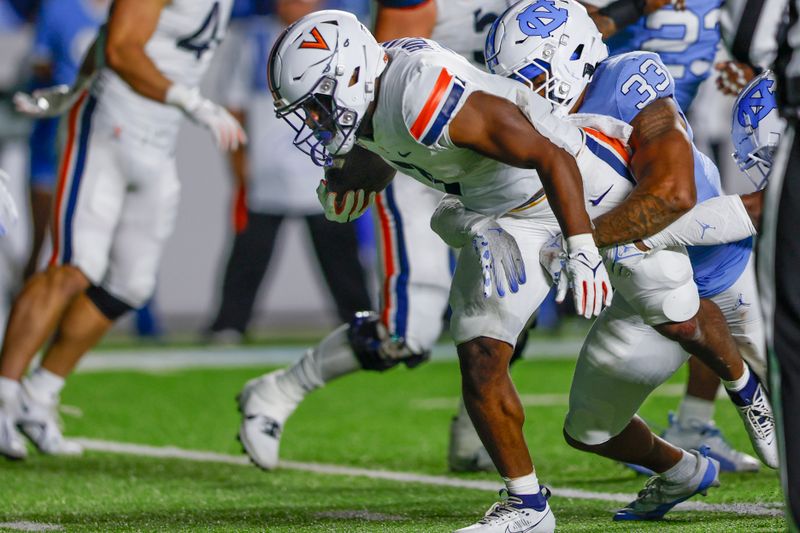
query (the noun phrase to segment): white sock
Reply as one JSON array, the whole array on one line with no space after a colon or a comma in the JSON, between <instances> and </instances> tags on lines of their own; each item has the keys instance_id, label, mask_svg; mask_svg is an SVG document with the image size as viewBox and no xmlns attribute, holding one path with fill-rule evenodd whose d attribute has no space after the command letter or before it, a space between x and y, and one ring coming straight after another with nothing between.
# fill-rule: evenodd
<instances>
[{"instance_id":1,"label":"white sock","mask_svg":"<svg viewBox=\"0 0 800 533\"><path fill-rule=\"evenodd\" d=\"M276 379L277 383L288 396L299 401L308 393L339 377L352 373L361 369L360 364L353 353L347 335L349 325L343 325L333 331L313 349L307 351L301 359Z\"/></svg>"},{"instance_id":2,"label":"white sock","mask_svg":"<svg viewBox=\"0 0 800 533\"><path fill-rule=\"evenodd\" d=\"M529 474L518 478L510 478L502 477L510 494L519 495L533 495L540 492L540 486L535 471L534 471Z\"/></svg>"},{"instance_id":3,"label":"white sock","mask_svg":"<svg viewBox=\"0 0 800 533\"><path fill-rule=\"evenodd\" d=\"M682 483L688 481L694 475L697 465L697 457L681 449L682 457L673 467L659 475L669 482L674 483Z\"/></svg>"},{"instance_id":4,"label":"white sock","mask_svg":"<svg viewBox=\"0 0 800 533\"><path fill-rule=\"evenodd\" d=\"M725 388L730 391L735 392L741 391L747 384L750 379L750 372L749 368L745 363L744 367L744 371L741 377L737 379L731 381L721 380Z\"/></svg>"},{"instance_id":5,"label":"white sock","mask_svg":"<svg viewBox=\"0 0 800 533\"><path fill-rule=\"evenodd\" d=\"M19 381L14 380L4 377L0 377L0 409L4 406L16 406L19 396L21 385Z\"/></svg>"},{"instance_id":6,"label":"white sock","mask_svg":"<svg viewBox=\"0 0 800 533\"><path fill-rule=\"evenodd\" d=\"M679 426L686 428L709 425L713 417L715 406L714 402L686 394L682 400L679 408L677 420Z\"/></svg>"},{"instance_id":7,"label":"white sock","mask_svg":"<svg viewBox=\"0 0 800 533\"><path fill-rule=\"evenodd\" d=\"M28 376L23 379L23 384L27 392L37 400L47 404L54 404L58 402L61 390L63 389L65 382L64 378L42 367L38 367Z\"/></svg>"}]
</instances>

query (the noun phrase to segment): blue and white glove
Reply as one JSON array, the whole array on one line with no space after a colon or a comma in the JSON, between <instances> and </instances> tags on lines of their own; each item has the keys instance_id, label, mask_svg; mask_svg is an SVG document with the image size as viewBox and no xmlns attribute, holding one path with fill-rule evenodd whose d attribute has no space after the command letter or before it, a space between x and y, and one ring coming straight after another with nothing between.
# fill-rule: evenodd
<instances>
[{"instance_id":1,"label":"blue and white glove","mask_svg":"<svg viewBox=\"0 0 800 533\"><path fill-rule=\"evenodd\" d=\"M566 262L566 254L563 248L563 241L562 234L559 233L552 237L540 250L540 264L551 278L554 284L558 285L562 272Z\"/></svg>"},{"instance_id":2,"label":"blue and white glove","mask_svg":"<svg viewBox=\"0 0 800 533\"><path fill-rule=\"evenodd\" d=\"M587 319L600 314L601 310L611 304L612 296L612 287L600 253L595 244L591 234L582 234L567 237L567 253L563 272L558 281L556 301L560 303L565 300L568 288L572 288L576 312Z\"/></svg>"},{"instance_id":3,"label":"blue and white glove","mask_svg":"<svg viewBox=\"0 0 800 533\"><path fill-rule=\"evenodd\" d=\"M18 211L14 200L7 186L9 182L9 175L0 168L0 236L4 236L13 227L18 223Z\"/></svg>"},{"instance_id":4,"label":"blue and white glove","mask_svg":"<svg viewBox=\"0 0 800 533\"><path fill-rule=\"evenodd\" d=\"M514 293L518 292L520 286L527 281L524 262L519 248L514 237L507 232L494 220L488 218L471 229L473 247L480 261L483 283L483 294L485 298L491 297L494 289L501 299L507 294L507 289Z\"/></svg>"}]
</instances>

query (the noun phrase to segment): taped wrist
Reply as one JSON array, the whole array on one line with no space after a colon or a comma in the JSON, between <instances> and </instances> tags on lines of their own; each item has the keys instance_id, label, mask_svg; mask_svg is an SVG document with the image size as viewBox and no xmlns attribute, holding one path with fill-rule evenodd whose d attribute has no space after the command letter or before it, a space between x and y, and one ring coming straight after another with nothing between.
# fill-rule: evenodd
<instances>
[{"instance_id":1,"label":"taped wrist","mask_svg":"<svg viewBox=\"0 0 800 533\"><path fill-rule=\"evenodd\" d=\"M645 13L646 0L618 0L598 10L600 14L609 18L614 21L617 29L619 30L632 24L639 20Z\"/></svg>"},{"instance_id":2,"label":"taped wrist","mask_svg":"<svg viewBox=\"0 0 800 533\"><path fill-rule=\"evenodd\" d=\"M580 248L585 248L596 249L596 245L592 235L593 234L587 233L570 236L566 238L567 251L571 253Z\"/></svg>"},{"instance_id":3,"label":"taped wrist","mask_svg":"<svg viewBox=\"0 0 800 533\"><path fill-rule=\"evenodd\" d=\"M203 98L200 94L198 88L190 88L184 85L175 83L169 87L165 96L165 103L179 108L185 112L191 114L199 107L202 102Z\"/></svg>"}]
</instances>

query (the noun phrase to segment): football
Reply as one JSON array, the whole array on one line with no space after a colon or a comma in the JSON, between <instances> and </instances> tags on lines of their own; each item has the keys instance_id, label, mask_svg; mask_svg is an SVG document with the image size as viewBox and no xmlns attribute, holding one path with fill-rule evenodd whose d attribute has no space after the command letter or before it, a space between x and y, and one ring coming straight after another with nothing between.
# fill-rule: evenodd
<instances>
[{"instance_id":1,"label":"football","mask_svg":"<svg viewBox=\"0 0 800 533\"><path fill-rule=\"evenodd\" d=\"M396 171L378 155L357 145L345 157L334 159L334 165L325 169L325 175L328 185L328 189L333 192L341 192L352 190L363 189L368 192L380 192L388 185L393 178Z\"/></svg>"}]
</instances>

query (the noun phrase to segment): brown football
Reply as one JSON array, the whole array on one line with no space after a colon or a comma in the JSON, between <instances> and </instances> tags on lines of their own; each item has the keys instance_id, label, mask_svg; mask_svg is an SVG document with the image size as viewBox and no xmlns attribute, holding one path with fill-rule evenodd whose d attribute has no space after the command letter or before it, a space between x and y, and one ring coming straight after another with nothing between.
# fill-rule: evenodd
<instances>
[{"instance_id":1,"label":"brown football","mask_svg":"<svg viewBox=\"0 0 800 533\"><path fill-rule=\"evenodd\" d=\"M335 160L334 165L325 169L325 176L328 183L328 189L333 192L341 192L352 190L363 189L368 192L380 192L388 185L394 176L396 171L378 155L357 145L343 158Z\"/></svg>"}]
</instances>

